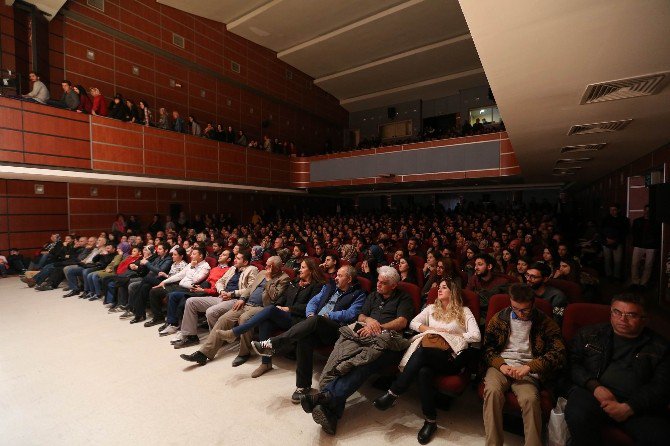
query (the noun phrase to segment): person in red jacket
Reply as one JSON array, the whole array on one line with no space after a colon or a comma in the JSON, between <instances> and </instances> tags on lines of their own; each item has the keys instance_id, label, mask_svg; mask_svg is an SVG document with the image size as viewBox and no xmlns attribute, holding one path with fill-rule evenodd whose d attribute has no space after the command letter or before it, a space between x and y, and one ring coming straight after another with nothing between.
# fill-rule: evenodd
<instances>
[{"instance_id":1,"label":"person in red jacket","mask_svg":"<svg viewBox=\"0 0 670 446\"><path fill-rule=\"evenodd\" d=\"M79 105L76 110L79 113L85 113L90 114L92 109L92 104L91 100L88 95L85 88L81 85L76 85L73 89L76 94L78 95L80 100Z\"/></svg>"},{"instance_id":2,"label":"person in red jacket","mask_svg":"<svg viewBox=\"0 0 670 446\"><path fill-rule=\"evenodd\" d=\"M93 97L93 101L91 110L91 114L101 116L107 116L108 112L107 103L103 95L101 94L99 89L93 86L90 90L91 96Z\"/></svg>"}]
</instances>

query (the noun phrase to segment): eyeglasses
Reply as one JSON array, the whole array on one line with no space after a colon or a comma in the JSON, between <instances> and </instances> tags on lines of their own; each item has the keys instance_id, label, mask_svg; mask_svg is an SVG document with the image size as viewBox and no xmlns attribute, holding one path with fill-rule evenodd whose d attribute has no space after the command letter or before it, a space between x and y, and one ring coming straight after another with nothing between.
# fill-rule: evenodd
<instances>
[{"instance_id":1,"label":"eyeglasses","mask_svg":"<svg viewBox=\"0 0 670 446\"><path fill-rule=\"evenodd\" d=\"M538 279L542 279L542 276L540 275L532 275L528 273L526 273L525 276L528 279L536 280Z\"/></svg>"},{"instance_id":2,"label":"eyeglasses","mask_svg":"<svg viewBox=\"0 0 670 446\"><path fill-rule=\"evenodd\" d=\"M513 305L510 305L511 308L515 313L523 315L527 315L528 314L532 311L533 307L531 306L532 307L522 309L514 307Z\"/></svg>"},{"instance_id":3,"label":"eyeglasses","mask_svg":"<svg viewBox=\"0 0 670 446\"><path fill-rule=\"evenodd\" d=\"M611 309L611 315L616 317L620 319L626 319L637 320L643 318L644 318L644 316L638 313L632 312L623 312L617 309Z\"/></svg>"}]
</instances>

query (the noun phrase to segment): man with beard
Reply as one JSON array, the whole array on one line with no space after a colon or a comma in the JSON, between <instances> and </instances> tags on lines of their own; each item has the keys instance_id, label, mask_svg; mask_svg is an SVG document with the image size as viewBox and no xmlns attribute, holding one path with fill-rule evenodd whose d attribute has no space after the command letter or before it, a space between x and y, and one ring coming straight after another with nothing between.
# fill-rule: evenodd
<instances>
[{"instance_id":1,"label":"man with beard","mask_svg":"<svg viewBox=\"0 0 670 446\"><path fill-rule=\"evenodd\" d=\"M546 284L551 277L551 269L545 262L534 262L528 269L525 275L526 281L533 290L535 296L548 301L551 303L555 320L560 324L562 319L564 310L568 303L568 299L562 291L554 287Z\"/></svg>"},{"instance_id":2,"label":"man with beard","mask_svg":"<svg viewBox=\"0 0 670 446\"><path fill-rule=\"evenodd\" d=\"M494 272L493 269L496 263L491 255L484 253L479 253L474 258L474 274L470 277L466 286L467 290L472 291L479 295L480 299L480 304L483 309L483 314L485 314L484 310L488 305L488 301L491 296L495 294L506 293L506 287L508 283L507 278Z\"/></svg>"}]
</instances>

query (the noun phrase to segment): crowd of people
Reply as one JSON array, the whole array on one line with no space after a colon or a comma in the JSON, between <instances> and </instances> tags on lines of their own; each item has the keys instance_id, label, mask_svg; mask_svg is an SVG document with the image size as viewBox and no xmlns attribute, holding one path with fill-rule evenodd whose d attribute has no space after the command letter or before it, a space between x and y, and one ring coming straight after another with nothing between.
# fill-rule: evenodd
<instances>
[{"instance_id":1,"label":"crowd of people","mask_svg":"<svg viewBox=\"0 0 670 446\"><path fill-rule=\"evenodd\" d=\"M417 135L410 137L405 137L386 139L379 137L365 138L352 148L344 148L339 151L334 151L327 148L327 153L334 153L368 149L375 148L411 144L415 143L468 136L481 135L498 132L505 131L505 126L502 120L499 122L488 122L484 119L476 118L475 123L471 125L468 121L460 128L454 126L447 128L436 128L428 125L419 131Z\"/></svg>"},{"instance_id":2,"label":"crowd of people","mask_svg":"<svg viewBox=\"0 0 670 446\"><path fill-rule=\"evenodd\" d=\"M94 87L87 89L81 85L74 85L69 80L65 80L61 83L62 95L60 99L51 98L51 94L46 86L40 79L40 73L32 71L29 75L29 79L32 86L29 93L22 95L22 99L82 113L108 117L122 121L178 132L269 152L297 156L297 149L294 143L287 140L281 140L264 134L261 140L248 136L243 130L235 131L232 126L227 126L212 122L200 123L193 114L184 119L178 110L169 111L164 107L159 107L157 113L153 113L149 103L144 99L136 101L116 93L109 103L98 88Z\"/></svg>"},{"instance_id":3,"label":"crowd of people","mask_svg":"<svg viewBox=\"0 0 670 446\"><path fill-rule=\"evenodd\" d=\"M119 215L108 232L89 237L55 234L26 266L16 250L0 262L0 270L21 268L21 280L38 291L53 291L65 282L63 297L102 301L108 312L132 323L157 328L159 337L170 336L175 350L196 346L197 350L179 355L183 360L204 366L216 360L222 346L240 341L232 367L244 364L256 353L262 360L251 376L257 378L273 370L272 358L280 353L296 360L295 389L290 397L326 432L334 435L348 399L371 375L395 366L401 371L372 405L380 410L389 410L414 382L418 383L424 423L416 437L421 444L431 441L437 429L436 376L462 373L474 360L482 364L478 376L483 379L483 419L487 444L503 445L503 408L507 390L514 392L521 406L526 445L540 445L543 428L539 389L553 388L567 397L566 419L573 445L601 444L600 425L617 425L641 444L664 444L670 431L665 413L670 401L670 356L667 342L645 326L646 310L639 294L628 292L611 297L598 294L598 280L622 280L620 249L625 249L629 225L614 204L601 225L577 225L563 195L556 207L508 207L460 205L454 210L433 209L414 213L303 215L298 218L266 221L255 211L250 224L233 224L216 215L194 215L191 221L183 213L174 219L156 215L148 226L141 227L136 218ZM562 339L560 327L565 308L576 300L575 289L587 300L610 303L611 321L582 329L571 347ZM487 321L475 317L464 296L473 292L484 314L493 295L508 295L510 304ZM634 248L656 249L655 227L645 215L632 224ZM315 390L311 381L315 352L329 355ZM648 284L649 274L632 273L634 288ZM542 299L554 310L548 315L537 307ZM599 262L604 262L604 277L600 278Z\"/></svg>"}]
</instances>

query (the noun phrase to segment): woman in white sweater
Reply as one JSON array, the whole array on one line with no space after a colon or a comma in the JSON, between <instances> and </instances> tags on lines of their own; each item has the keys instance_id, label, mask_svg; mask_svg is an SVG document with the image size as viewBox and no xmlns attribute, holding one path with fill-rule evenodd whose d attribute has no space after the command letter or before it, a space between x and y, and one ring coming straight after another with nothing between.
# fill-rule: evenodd
<instances>
[{"instance_id":1,"label":"woman in white sweater","mask_svg":"<svg viewBox=\"0 0 670 446\"><path fill-rule=\"evenodd\" d=\"M406 391L414 380L418 378L422 406L425 422L418 434L418 443L425 444L429 442L437 429L435 400L436 392L433 383L435 375L449 375L459 373L467 362L469 345L480 342L481 334L474 316L468 307L464 307L460 285L456 282L443 280L439 285L437 301L428 306L410 322L410 328L419 332L407 353L410 358L403 358L402 363L406 363L405 367L386 393L375 400L373 405L382 411L391 407L400 394ZM439 334L453 346L450 350L422 347L420 338L430 333Z\"/></svg>"}]
</instances>

